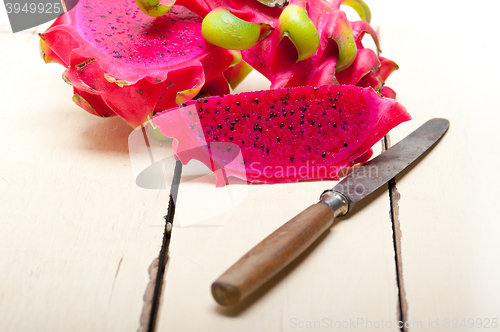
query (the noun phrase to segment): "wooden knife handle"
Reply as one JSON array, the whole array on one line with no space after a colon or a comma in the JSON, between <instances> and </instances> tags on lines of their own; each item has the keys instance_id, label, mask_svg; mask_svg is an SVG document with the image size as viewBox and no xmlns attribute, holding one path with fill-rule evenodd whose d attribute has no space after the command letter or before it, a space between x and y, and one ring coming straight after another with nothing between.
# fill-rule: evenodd
<instances>
[{"instance_id":1,"label":"wooden knife handle","mask_svg":"<svg viewBox=\"0 0 500 332\"><path fill-rule=\"evenodd\" d=\"M299 214L274 232L258 244L239 260L213 283L211 289L213 297L219 304L227 306L236 304L254 291L275 275L298 256L307 248L327 229L332 225L334 218L337 214L331 207L322 203L316 203Z\"/></svg>"}]
</instances>

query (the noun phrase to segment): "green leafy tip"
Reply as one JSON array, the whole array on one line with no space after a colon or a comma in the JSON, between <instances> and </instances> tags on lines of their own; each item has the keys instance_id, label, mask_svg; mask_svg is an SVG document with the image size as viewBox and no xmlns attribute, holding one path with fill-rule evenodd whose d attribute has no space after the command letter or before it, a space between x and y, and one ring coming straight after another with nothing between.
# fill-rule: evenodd
<instances>
[{"instance_id":1,"label":"green leafy tip","mask_svg":"<svg viewBox=\"0 0 500 332\"><path fill-rule=\"evenodd\" d=\"M317 50L319 46L319 39L318 32L314 24L309 17L305 8L292 4L286 7L282 12L279 18L278 27L282 35L288 37L296 47L298 53L298 57L297 61L302 61L312 56Z\"/></svg>"},{"instance_id":2,"label":"green leafy tip","mask_svg":"<svg viewBox=\"0 0 500 332\"><path fill-rule=\"evenodd\" d=\"M362 0L337 0L339 6L340 5L346 5L352 8L357 12L361 19L369 23L370 23L371 19L371 12L367 4Z\"/></svg>"},{"instance_id":3,"label":"green leafy tip","mask_svg":"<svg viewBox=\"0 0 500 332\"><path fill-rule=\"evenodd\" d=\"M202 23L202 35L209 43L226 49L235 50L244 50L253 46L270 32L271 28L269 25L262 23L253 23L245 21L237 17L225 8L220 7L215 9L205 16Z\"/></svg>"},{"instance_id":4,"label":"green leafy tip","mask_svg":"<svg viewBox=\"0 0 500 332\"><path fill-rule=\"evenodd\" d=\"M165 15L171 8L174 4L176 0L169 0L168 3L164 4L160 3L159 0L135 0L136 4L142 12L150 16L155 17L159 17Z\"/></svg>"}]
</instances>

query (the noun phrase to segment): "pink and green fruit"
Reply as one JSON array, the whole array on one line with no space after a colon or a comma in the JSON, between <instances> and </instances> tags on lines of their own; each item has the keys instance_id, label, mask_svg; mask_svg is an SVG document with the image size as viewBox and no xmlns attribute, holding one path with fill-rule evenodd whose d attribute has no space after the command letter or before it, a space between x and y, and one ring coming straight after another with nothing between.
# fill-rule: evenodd
<instances>
[{"instance_id":1,"label":"pink and green fruit","mask_svg":"<svg viewBox=\"0 0 500 332\"><path fill-rule=\"evenodd\" d=\"M183 7L174 6L166 15L156 18L143 14L131 0L100 2L93 0L80 0L75 8L57 19L48 30L40 35L42 56L46 62L58 62L67 68L62 78L74 87L74 101L90 113L104 117L119 115L134 127L140 126L158 111L173 107L196 96L205 85L214 94L229 94L229 87L222 73L242 59L239 52L227 50L208 43L201 35L202 18Z\"/></svg>"}]
</instances>

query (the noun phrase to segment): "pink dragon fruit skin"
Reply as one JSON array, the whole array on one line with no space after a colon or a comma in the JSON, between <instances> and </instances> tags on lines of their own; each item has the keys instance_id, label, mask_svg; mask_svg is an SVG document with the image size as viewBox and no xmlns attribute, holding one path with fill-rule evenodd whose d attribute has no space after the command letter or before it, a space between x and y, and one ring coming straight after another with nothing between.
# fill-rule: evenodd
<instances>
[{"instance_id":1,"label":"pink dragon fruit skin","mask_svg":"<svg viewBox=\"0 0 500 332\"><path fill-rule=\"evenodd\" d=\"M310 58L297 62L298 55L295 45L287 38L283 38L283 33L280 29L278 21L285 8L270 8L256 1L234 0L177 0L175 4L188 7L199 15L204 17L212 10L219 7L227 8L234 15L249 22L258 23L266 23L274 29L266 38L247 50L242 51L243 58L248 64L268 78L271 82L271 88L278 88L308 85L315 86L326 84L351 84L365 87L370 86L380 93L384 91L391 97L395 97L394 91L384 86L386 77L399 67L393 62L379 57L372 50L364 48L361 41L365 33L369 33L373 38L378 48L378 40L376 34L369 24L371 15L367 6L362 0L335 0L331 1L319 0L290 0L289 5L299 5L306 9L309 17L316 27L320 38L320 44L316 52ZM361 16L362 21L349 22L345 14L339 7L344 3L353 6ZM343 53L347 53L347 59L341 59ZM348 40L354 38L354 42Z\"/></svg>"},{"instance_id":2,"label":"pink dragon fruit skin","mask_svg":"<svg viewBox=\"0 0 500 332\"><path fill-rule=\"evenodd\" d=\"M73 85L75 94L73 100L90 113L104 117L119 115L134 127L139 126L152 117L155 111L171 108L196 96L204 85L208 86L213 94L225 94L229 92L228 84L223 77L223 72L241 58L239 52L223 49L207 43L201 35L201 18L185 8L174 6L168 14L156 19L148 16L139 11L134 2L129 0L99 3L94 0L81 0L74 9L59 17L46 32L41 34L41 51L45 61L60 63L67 68L63 75L66 82Z\"/></svg>"},{"instance_id":3,"label":"pink dragon fruit skin","mask_svg":"<svg viewBox=\"0 0 500 332\"><path fill-rule=\"evenodd\" d=\"M361 41L366 33L370 34L378 48L378 37L367 21L360 21L350 22L340 7L341 1L331 4L321 1L307 1L306 6L310 18L317 28L320 38L320 43L318 49L312 57L302 61L297 61L297 54L294 45L286 38L280 38L280 30L273 31L268 38L249 49L242 52L244 60L271 80L273 88L307 85L317 86L325 84L347 84L365 86L372 86L376 91L380 90L388 75L381 75L381 73L390 73L398 67L392 62L383 62L373 50L364 48ZM340 55L344 48L352 47L355 42L356 51L350 51L345 63L339 66ZM267 59L271 59L272 66L266 65ZM349 44L350 37L354 39L354 43ZM370 75L370 79L361 80ZM297 1L291 0L291 4Z\"/></svg>"},{"instance_id":4,"label":"pink dragon fruit skin","mask_svg":"<svg viewBox=\"0 0 500 332\"><path fill-rule=\"evenodd\" d=\"M221 97L212 97L187 102L179 108L159 113L152 120L166 136L174 138L174 153L185 164L192 159L200 160L216 174L217 186L225 185L226 177L233 176L257 183L279 183L322 178L337 179L339 170L367 160L371 157L371 147L381 139L390 129L411 118L403 106L391 99L381 97L371 88L362 88L350 85L326 85L319 87L311 86L243 93ZM241 150L243 159L241 163L232 163Z\"/></svg>"}]
</instances>

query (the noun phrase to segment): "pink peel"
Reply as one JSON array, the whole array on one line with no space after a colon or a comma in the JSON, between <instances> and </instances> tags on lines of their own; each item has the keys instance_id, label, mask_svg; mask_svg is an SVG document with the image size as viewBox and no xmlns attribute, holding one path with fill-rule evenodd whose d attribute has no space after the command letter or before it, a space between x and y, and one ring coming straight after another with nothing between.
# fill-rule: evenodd
<instances>
[{"instance_id":1,"label":"pink peel","mask_svg":"<svg viewBox=\"0 0 500 332\"><path fill-rule=\"evenodd\" d=\"M92 106L99 113L107 113L109 109L122 117L133 127L140 126L158 110L177 106L176 101L184 101L195 96L205 83L217 77L233 63L236 53L210 45L201 37L201 18L184 8L174 6L168 14L156 19L143 14L132 1L112 2L98 5L92 0L81 0L74 9L59 17L47 31L40 35L48 51L57 56L58 62L67 67L63 77L78 90L100 96L99 102ZM107 109L101 112L97 110L102 106L101 99ZM86 98L90 105L94 99Z\"/></svg>"}]
</instances>

